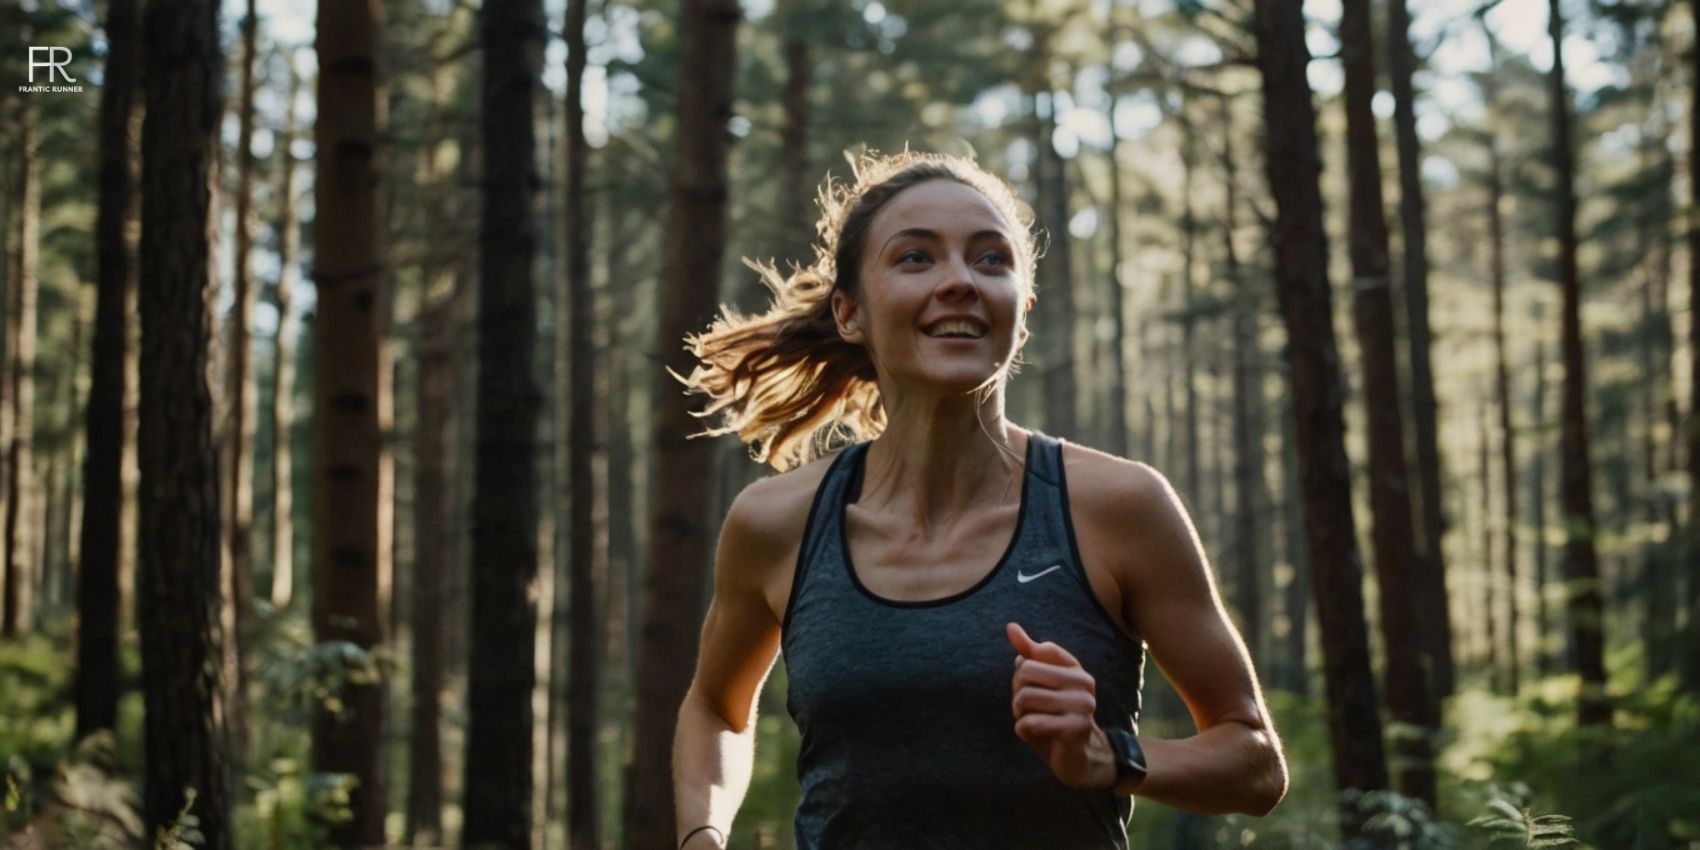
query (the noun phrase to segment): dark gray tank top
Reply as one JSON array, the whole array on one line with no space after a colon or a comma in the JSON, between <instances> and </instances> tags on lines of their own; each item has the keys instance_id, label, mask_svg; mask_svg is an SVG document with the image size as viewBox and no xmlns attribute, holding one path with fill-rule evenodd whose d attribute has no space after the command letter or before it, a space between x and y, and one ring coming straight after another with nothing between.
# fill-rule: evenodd
<instances>
[{"instance_id":1,"label":"dark gray tank top","mask_svg":"<svg viewBox=\"0 0 1700 850\"><path fill-rule=\"evenodd\" d=\"M1016 736L1011 706L1015 651L1006 637L1005 623L1016 621L1038 642L1054 641L1072 653L1096 679L1096 719L1101 727L1137 730L1144 646L1122 632L1090 589L1071 524L1059 440L1034 432L1027 446L1025 480L1016 531L1004 556L972 588L938 600L900 601L881 598L863 586L851 567L844 508L858 498L868 442L849 446L833 461L814 498L783 623L782 651L789 682L787 707L802 736L797 768L802 794L794 824L798 850L944 850L1125 848L1132 798L1068 787L1057 779L1031 746Z\"/></svg>"}]
</instances>

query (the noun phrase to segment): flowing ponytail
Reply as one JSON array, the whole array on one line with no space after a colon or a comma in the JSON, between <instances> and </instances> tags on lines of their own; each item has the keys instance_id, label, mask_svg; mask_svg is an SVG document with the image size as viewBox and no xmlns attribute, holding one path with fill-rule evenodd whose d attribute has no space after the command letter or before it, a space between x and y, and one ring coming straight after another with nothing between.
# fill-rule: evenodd
<instances>
[{"instance_id":1,"label":"flowing ponytail","mask_svg":"<svg viewBox=\"0 0 1700 850\"><path fill-rule=\"evenodd\" d=\"M830 303L835 289L858 296L861 257L873 219L879 210L902 190L933 179L955 180L981 192L1007 219L1016 238L1016 265L1030 287L1036 252L1031 233L1032 214L1005 182L964 157L906 151L886 157L873 152L849 158L854 180L847 184L827 179L817 195L820 208L813 262L784 274L775 265L743 260L773 293L773 303L760 315L744 316L727 305L706 332L686 337L687 347L700 361L688 378L674 374L691 391L709 396L698 417L721 416L721 423L694 436L734 433L751 445L751 458L785 472L847 443L875 438L887 424L873 363L864 347L840 338Z\"/></svg>"}]
</instances>

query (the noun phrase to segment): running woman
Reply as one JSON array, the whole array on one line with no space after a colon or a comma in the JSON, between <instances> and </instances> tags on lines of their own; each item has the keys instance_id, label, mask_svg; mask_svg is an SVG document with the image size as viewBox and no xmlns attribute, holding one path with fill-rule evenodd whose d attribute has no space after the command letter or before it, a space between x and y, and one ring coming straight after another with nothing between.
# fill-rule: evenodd
<instances>
[{"instance_id":1,"label":"running woman","mask_svg":"<svg viewBox=\"0 0 1700 850\"><path fill-rule=\"evenodd\" d=\"M751 484L732 503L720 535L696 672L679 712L673 754L676 825L683 850L724 847L752 776L758 695L780 651L788 667L788 711L801 732L795 836L799 850L1014 849L1125 848L1133 794L1197 814L1268 813L1286 794L1286 763L1245 647L1225 614L1194 528L1173 488L1156 469L1018 426L1005 416L1005 391L1029 332L1037 254L1029 211L1004 181L963 157L907 152L853 160L855 180L823 187L815 262L788 272L756 265L776 297L761 316L727 313L689 343L701 362L685 383L710 399L703 414L724 417L709 433L736 433L780 473ZM1136 736L1146 646L1185 701L1198 733L1179 740Z\"/></svg>"}]
</instances>

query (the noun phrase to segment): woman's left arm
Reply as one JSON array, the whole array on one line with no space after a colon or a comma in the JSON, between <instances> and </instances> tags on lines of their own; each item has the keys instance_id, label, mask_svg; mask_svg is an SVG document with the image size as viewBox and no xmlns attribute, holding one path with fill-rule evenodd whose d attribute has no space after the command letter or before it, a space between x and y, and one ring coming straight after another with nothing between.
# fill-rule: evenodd
<instances>
[{"instance_id":1,"label":"woman's left arm","mask_svg":"<svg viewBox=\"0 0 1700 850\"><path fill-rule=\"evenodd\" d=\"M1141 463L1093 464L1089 477L1113 476L1092 489L1113 498L1095 500L1086 519L1092 530L1076 529L1118 545L1089 547L1096 553L1118 562L1108 564L1120 587L1123 615L1140 631L1154 659L1185 702L1199 732L1185 739L1140 738L1149 771L1135 793L1169 806L1201 814L1246 813L1261 816L1273 809L1285 795L1288 780L1284 756L1243 641L1224 610L1195 530L1178 496L1159 472Z\"/></svg>"}]
</instances>

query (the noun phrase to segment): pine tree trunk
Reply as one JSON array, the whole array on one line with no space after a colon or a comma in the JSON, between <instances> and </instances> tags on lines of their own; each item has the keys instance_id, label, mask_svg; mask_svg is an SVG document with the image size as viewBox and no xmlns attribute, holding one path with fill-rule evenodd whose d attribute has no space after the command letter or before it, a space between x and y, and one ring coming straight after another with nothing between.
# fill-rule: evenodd
<instances>
[{"instance_id":1,"label":"pine tree trunk","mask_svg":"<svg viewBox=\"0 0 1700 850\"><path fill-rule=\"evenodd\" d=\"M220 66L216 3L211 0L182 0L173 4L151 3L143 13L145 112L142 140L140 275L138 283L141 326L139 456L141 477L140 558L137 586L145 725L144 810L147 836L172 826L185 808L197 818L202 849L228 850L234 846L230 818L233 795L223 701L218 462L214 440L214 410L208 376L211 335L211 181L216 169ZM193 788L193 805L184 797Z\"/></svg>"},{"instance_id":2,"label":"pine tree trunk","mask_svg":"<svg viewBox=\"0 0 1700 850\"><path fill-rule=\"evenodd\" d=\"M1700 320L1693 305L1700 305L1700 263L1694 260L1700 256L1700 216L1693 212L1700 209L1700 158L1691 152L1689 163L1690 214L1687 236L1689 251L1689 302L1691 306L1689 327L1690 383L1690 408L1687 426L1687 455L1689 482L1687 553L1688 564L1700 560ZM1687 584L1687 623L1700 622L1700 576L1690 571ZM1690 86L1689 130L1691 139L1700 139L1700 84ZM1700 687L1700 649L1690 645L1684 676L1690 687ZM1700 73L1700 38L1691 45L1690 73ZM1696 26L1700 28L1700 0L1690 0L1691 16Z\"/></svg>"},{"instance_id":3,"label":"pine tree trunk","mask_svg":"<svg viewBox=\"0 0 1700 850\"><path fill-rule=\"evenodd\" d=\"M1233 142L1235 136L1229 99L1219 99L1222 124L1222 156L1224 199L1222 233L1228 282L1233 291L1232 324L1232 425L1234 452L1234 489L1236 501L1234 512L1234 557L1238 563L1238 597L1235 604L1240 614L1244 638L1255 660L1267 661L1263 576L1266 571L1259 545L1263 513L1266 502L1265 463L1262 440L1256 426L1261 418L1254 413L1262 407L1254 396L1263 390L1253 368L1257 353L1257 298L1241 267L1237 242L1239 177Z\"/></svg>"},{"instance_id":4,"label":"pine tree trunk","mask_svg":"<svg viewBox=\"0 0 1700 850\"><path fill-rule=\"evenodd\" d=\"M467 847L529 848L531 837L533 720L536 608L529 591L538 573L536 437L542 397L534 375L537 301L531 267L540 235L536 211L537 174L534 103L541 86L538 63L546 28L539 0L490 0L482 9L484 65L481 126L484 184L480 248L477 455L472 512L472 591L464 842Z\"/></svg>"},{"instance_id":5,"label":"pine tree trunk","mask_svg":"<svg viewBox=\"0 0 1700 850\"><path fill-rule=\"evenodd\" d=\"M809 96L812 80L812 62L810 45L805 35L808 22L795 0L779 0L777 5L784 34L783 50L786 74L782 96L784 119L781 131L781 149L783 181L783 219L789 229L785 251L800 264L812 260L811 246L815 236L811 224L812 181L809 172L808 140L811 114Z\"/></svg>"},{"instance_id":6,"label":"pine tree trunk","mask_svg":"<svg viewBox=\"0 0 1700 850\"><path fill-rule=\"evenodd\" d=\"M1485 642L1485 663L1490 691L1498 693L1502 690L1502 665L1499 653L1500 643L1499 604L1497 598L1497 584L1493 560L1493 541L1491 491L1491 451L1487 412L1485 405L1480 409L1478 420L1478 477L1480 500L1480 510L1477 518L1480 524L1481 544L1478 552L1481 565L1482 585L1483 626Z\"/></svg>"},{"instance_id":7,"label":"pine tree trunk","mask_svg":"<svg viewBox=\"0 0 1700 850\"><path fill-rule=\"evenodd\" d=\"M1505 530L1503 552L1508 599L1507 634L1507 686L1513 696L1519 692L1522 656L1519 645L1518 520L1518 475L1515 434L1512 416L1512 394L1508 348L1505 326L1506 266L1504 252L1505 231L1501 211L1503 188L1501 157L1494 130L1489 129L1487 139L1489 164L1488 181L1489 196L1488 209L1495 351L1496 388L1499 418Z\"/></svg>"},{"instance_id":8,"label":"pine tree trunk","mask_svg":"<svg viewBox=\"0 0 1700 850\"><path fill-rule=\"evenodd\" d=\"M1572 669L1583 679L1578 702L1578 720L1581 725L1611 724L1612 708L1607 692L1603 653L1604 609L1595 539L1596 528L1592 499L1592 476L1586 405L1587 392L1581 322L1581 295L1577 262L1576 207L1570 133L1570 115L1563 60L1563 20L1557 0L1549 0L1549 32L1554 52L1550 80L1554 172L1557 178L1556 197L1559 234L1559 274L1564 299L1561 320L1564 369L1562 428L1562 500L1566 532L1564 561L1569 627L1572 637Z\"/></svg>"},{"instance_id":9,"label":"pine tree trunk","mask_svg":"<svg viewBox=\"0 0 1700 850\"><path fill-rule=\"evenodd\" d=\"M252 281L253 215L253 158L250 147L253 131L257 25L255 0L247 0L247 11L241 23L241 55L235 207L235 233L233 281L234 301L228 322L224 405L226 416L221 464L226 574L228 580L225 678L230 691L230 725L235 771L240 775L248 741L245 662L253 624L254 570L251 548L253 452L255 393L251 364L251 330L256 291Z\"/></svg>"},{"instance_id":10,"label":"pine tree trunk","mask_svg":"<svg viewBox=\"0 0 1700 850\"><path fill-rule=\"evenodd\" d=\"M1036 87L1035 105L1038 113L1037 153L1035 174L1038 212L1048 237L1045 256L1037 271L1041 281L1034 313L1043 331L1035 337L1041 359L1036 358L1043 382L1044 415L1045 429L1054 436L1078 438L1076 360L1074 356L1075 331L1074 276L1071 260L1068 183L1063 163L1051 140L1056 126L1055 101L1048 80L1041 75Z\"/></svg>"},{"instance_id":11,"label":"pine tree trunk","mask_svg":"<svg viewBox=\"0 0 1700 850\"><path fill-rule=\"evenodd\" d=\"M36 526L32 520L37 497L34 470L35 369L38 314L40 221L41 205L38 114L34 99L20 104L18 181L19 187L16 276L7 294L12 300L14 338L9 345L11 356L4 379L11 383L9 440L3 445L6 453L6 502L4 536L5 595L0 623L0 637L14 638L30 630L33 620L33 597Z\"/></svg>"},{"instance_id":12,"label":"pine tree trunk","mask_svg":"<svg viewBox=\"0 0 1700 850\"><path fill-rule=\"evenodd\" d=\"M1387 0L1389 78L1394 99L1394 127L1398 155L1403 253L1403 285L1410 350L1409 355L1417 472L1411 483L1420 512L1419 556L1413 565L1417 572L1413 583L1426 626L1422 631L1424 666L1433 677L1436 700L1454 692L1456 675L1453 655L1444 548L1446 522L1437 431L1437 406L1431 362L1426 216L1421 174L1421 153L1414 111L1415 97L1412 80L1416 64L1408 33L1409 16L1405 0Z\"/></svg>"},{"instance_id":13,"label":"pine tree trunk","mask_svg":"<svg viewBox=\"0 0 1700 850\"><path fill-rule=\"evenodd\" d=\"M1180 348L1181 372L1185 402L1185 423L1184 427L1186 499L1193 504L1201 504L1203 483L1201 467L1200 429L1194 336L1196 234L1197 226L1193 198L1193 172L1196 158L1194 148L1196 137L1186 111L1184 95L1177 118L1182 129L1182 255L1180 320L1181 340Z\"/></svg>"},{"instance_id":14,"label":"pine tree trunk","mask_svg":"<svg viewBox=\"0 0 1700 850\"><path fill-rule=\"evenodd\" d=\"M385 269L381 255L382 232L378 56L381 23L373 6L321 0L318 9L318 54L314 244L314 279L317 295L312 337L314 414L312 552L314 634L320 642L345 641L371 652L384 643L379 565L389 554L383 550L380 459L382 454L380 348ZM331 826L331 841L339 848L382 844L385 803L382 764L384 686L381 675L344 685L342 700L351 715L336 717L320 708L312 721L312 769L352 774L357 783L350 800L351 820Z\"/></svg>"},{"instance_id":15,"label":"pine tree trunk","mask_svg":"<svg viewBox=\"0 0 1700 850\"><path fill-rule=\"evenodd\" d=\"M1106 154L1109 175L1110 201L1106 224L1109 236L1110 268L1107 277L1109 303L1107 308L1111 324L1108 382L1109 386L1107 427L1109 434L1104 449L1116 457L1128 457L1130 448L1129 424L1126 413L1128 401L1126 347L1125 295L1122 274L1124 260L1122 237L1124 194L1120 154L1121 140L1115 129L1115 110L1119 91L1113 84L1110 91L1111 103L1109 112L1110 146ZM1152 423L1146 422L1143 427L1149 429ZM1149 453L1144 459L1151 460Z\"/></svg>"},{"instance_id":16,"label":"pine tree trunk","mask_svg":"<svg viewBox=\"0 0 1700 850\"><path fill-rule=\"evenodd\" d=\"M1547 485L1546 480L1546 441L1538 439L1531 466L1532 512L1531 523L1534 535L1534 582L1536 590L1536 648L1535 657L1537 674L1544 676L1551 672L1552 651L1550 647L1551 625L1548 606L1550 575L1548 561L1546 514ZM1549 426L1546 411L1546 377L1547 357L1544 337L1537 335L1535 365L1532 371L1535 383L1531 405L1532 413L1531 430L1537 434L1545 434ZM1541 317L1537 311L1536 320L1538 325Z\"/></svg>"},{"instance_id":17,"label":"pine tree trunk","mask_svg":"<svg viewBox=\"0 0 1700 850\"><path fill-rule=\"evenodd\" d=\"M1266 173L1277 205L1274 246L1278 295L1287 330L1309 559L1313 569L1312 584L1321 631L1334 778L1339 789L1375 790L1387 788L1387 769L1364 615L1362 572L1352 514L1350 470L1345 450L1343 416L1344 390L1334 336L1319 182L1320 166L1315 129L1315 112L1305 71L1309 58L1299 0L1257 0L1255 18L1267 137ZM1348 842L1363 832L1362 815L1353 807L1342 807L1342 827Z\"/></svg>"},{"instance_id":18,"label":"pine tree trunk","mask_svg":"<svg viewBox=\"0 0 1700 850\"><path fill-rule=\"evenodd\" d=\"M625 846L639 850L677 847L671 787L671 750L678 709L689 685L704 608L705 587L711 568L712 518L707 515L715 476L713 442L686 439L700 427L673 379L663 372L656 380L655 481L668 483L653 492L637 683L636 747L624 815ZM728 192L726 115L731 114L737 30L742 13L737 0L684 0L677 154L665 236L666 254L658 349L664 361L682 374L689 371L678 341L705 326L714 312L725 243Z\"/></svg>"},{"instance_id":19,"label":"pine tree trunk","mask_svg":"<svg viewBox=\"0 0 1700 850\"><path fill-rule=\"evenodd\" d=\"M108 4L105 34L109 48L101 93L99 198L96 227L97 293L95 325L92 335L89 394L86 409L86 452L84 458L84 495L77 594L78 628L75 694L78 739L99 729L116 729L121 670L118 653L120 538L124 510L123 465L125 444L126 344L126 306L132 271L130 229L134 179L132 134L137 119L135 82L139 72L138 7L136 0L113 0Z\"/></svg>"},{"instance_id":20,"label":"pine tree trunk","mask_svg":"<svg viewBox=\"0 0 1700 850\"><path fill-rule=\"evenodd\" d=\"M588 145L584 133L583 79L586 65L585 24L586 0L568 0L565 31L567 41L565 235L568 322L565 327L569 354L571 403L563 413L569 420L567 449L570 594L566 618L571 632L569 664L567 734L568 847L593 848L601 846L600 804L598 798L596 743L600 725L597 698L602 677L600 635L603 615L598 600L597 578L606 573L605 547L600 546L594 519L599 500L606 500L606 485L597 486L598 448L593 418L601 405L596 379L598 361L592 336L596 324L591 286L592 205L587 184Z\"/></svg>"},{"instance_id":21,"label":"pine tree trunk","mask_svg":"<svg viewBox=\"0 0 1700 850\"><path fill-rule=\"evenodd\" d=\"M1294 432L1295 410L1285 410L1281 417L1283 501L1282 512L1284 553L1292 573L1283 597L1283 602L1288 628L1284 643L1286 689L1296 694L1308 696L1310 683L1307 654L1310 587L1310 571L1304 531L1303 506L1298 483L1298 461L1296 439Z\"/></svg>"},{"instance_id":22,"label":"pine tree trunk","mask_svg":"<svg viewBox=\"0 0 1700 850\"><path fill-rule=\"evenodd\" d=\"M274 377L269 414L273 437L270 457L272 504L270 548L272 567L271 603L278 612L290 606L294 593L293 490L293 410L297 321L292 313L298 248L298 222L296 210L296 162L292 152L297 123L296 106L301 82L296 68L293 52L284 52L289 78L285 120L276 148L282 169L279 192L278 255L279 270L274 293L274 307L278 318L272 346Z\"/></svg>"},{"instance_id":23,"label":"pine tree trunk","mask_svg":"<svg viewBox=\"0 0 1700 850\"><path fill-rule=\"evenodd\" d=\"M1341 21L1342 62L1345 72L1350 204L1349 229L1353 318L1363 370L1362 385L1366 408L1372 531L1384 652L1387 706L1395 721L1396 779L1400 793L1437 807L1432 735L1439 725L1439 710L1431 695L1431 671L1425 668L1423 635L1438 624L1424 618L1418 576L1401 409L1387 226L1384 215L1378 134L1371 102L1376 91L1369 0L1344 0Z\"/></svg>"}]
</instances>

